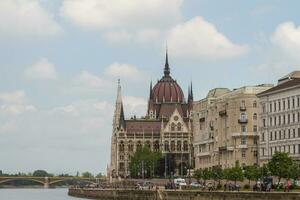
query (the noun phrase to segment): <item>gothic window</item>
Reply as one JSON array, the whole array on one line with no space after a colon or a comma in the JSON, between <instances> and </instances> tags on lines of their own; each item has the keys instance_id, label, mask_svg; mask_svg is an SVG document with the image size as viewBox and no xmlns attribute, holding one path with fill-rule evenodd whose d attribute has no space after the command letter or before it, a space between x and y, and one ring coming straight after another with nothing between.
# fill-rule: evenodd
<instances>
[{"instance_id":1,"label":"gothic window","mask_svg":"<svg viewBox=\"0 0 300 200\"><path fill-rule=\"evenodd\" d=\"M128 147L128 151L131 152L133 152L134 148L134 146L132 142L133 141L129 141Z\"/></svg>"},{"instance_id":2,"label":"gothic window","mask_svg":"<svg viewBox=\"0 0 300 200\"><path fill-rule=\"evenodd\" d=\"M155 152L159 152L159 141L155 141L154 144L154 150Z\"/></svg>"},{"instance_id":3,"label":"gothic window","mask_svg":"<svg viewBox=\"0 0 300 200\"><path fill-rule=\"evenodd\" d=\"M177 130L180 131L181 131L181 123L178 123L177 126Z\"/></svg>"},{"instance_id":4,"label":"gothic window","mask_svg":"<svg viewBox=\"0 0 300 200\"><path fill-rule=\"evenodd\" d=\"M170 142L166 141L164 143L164 149L165 151L169 151L169 143Z\"/></svg>"},{"instance_id":5,"label":"gothic window","mask_svg":"<svg viewBox=\"0 0 300 200\"><path fill-rule=\"evenodd\" d=\"M120 160L123 161L124 159L124 155L122 153L120 156Z\"/></svg>"},{"instance_id":6,"label":"gothic window","mask_svg":"<svg viewBox=\"0 0 300 200\"><path fill-rule=\"evenodd\" d=\"M138 141L137 144L137 149L141 149L142 147L141 141Z\"/></svg>"},{"instance_id":7,"label":"gothic window","mask_svg":"<svg viewBox=\"0 0 300 200\"><path fill-rule=\"evenodd\" d=\"M171 125L171 131L175 131L175 124L173 122Z\"/></svg>"},{"instance_id":8,"label":"gothic window","mask_svg":"<svg viewBox=\"0 0 300 200\"><path fill-rule=\"evenodd\" d=\"M181 141L177 141L177 151L181 151Z\"/></svg>"},{"instance_id":9,"label":"gothic window","mask_svg":"<svg viewBox=\"0 0 300 200\"><path fill-rule=\"evenodd\" d=\"M146 141L146 147L150 149L151 149L151 145L150 141Z\"/></svg>"},{"instance_id":10,"label":"gothic window","mask_svg":"<svg viewBox=\"0 0 300 200\"><path fill-rule=\"evenodd\" d=\"M120 162L122 163L119 163L119 170L122 171L126 168L125 167L124 163Z\"/></svg>"},{"instance_id":11,"label":"gothic window","mask_svg":"<svg viewBox=\"0 0 300 200\"><path fill-rule=\"evenodd\" d=\"M120 141L119 147L119 151L123 152L124 150L124 142L122 141Z\"/></svg>"},{"instance_id":12,"label":"gothic window","mask_svg":"<svg viewBox=\"0 0 300 200\"><path fill-rule=\"evenodd\" d=\"M184 141L183 145L183 149L184 151L188 151L188 141Z\"/></svg>"},{"instance_id":13,"label":"gothic window","mask_svg":"<svg viewBox=\"0 0 300 200\"><path fill-rule=\"evenodd\" d=\"M171 141L171 151L175 151L175 141Z\"/></svg>"}]
</instances>

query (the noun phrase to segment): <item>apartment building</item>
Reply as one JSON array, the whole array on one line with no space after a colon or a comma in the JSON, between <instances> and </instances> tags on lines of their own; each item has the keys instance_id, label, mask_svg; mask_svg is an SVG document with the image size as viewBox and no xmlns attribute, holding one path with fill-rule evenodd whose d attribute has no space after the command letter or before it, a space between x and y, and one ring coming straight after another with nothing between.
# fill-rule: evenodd
<instances>
[{"instance_id":1,"label":"apartment building","mask_svg":"<svg viewBox=\"0 0 300 200\"><path fill-rule=\"evenodd\" d=\"M270 89L258 94L261 106L260 141L260 160L262 164L268 162L276 151L285 152L289 153L295 160L300 160L300 71L295 71L278 80L278 84Z\"/></svg>"},{"instance_id":2,"label":"apartment building","mask_svg":"<svg viewBox=\"0 0 300 200\"><path fill-rule=\"evenodd\" d=\"M260 108L256 94L260 93L270 88L270 85L260 85L258 86L248 86L233 90L232 91L226 88L217 88L209 91L207 97L199 101L195 101L193 105L194 112L193 113L194 148L195 164L195 168L207 168L219 165L224 168L233 167L238 159L243 166L257 164L259 160L258 159L259 138L258 131L259 120L258 115Z\"/></svg>"}]
</instances>

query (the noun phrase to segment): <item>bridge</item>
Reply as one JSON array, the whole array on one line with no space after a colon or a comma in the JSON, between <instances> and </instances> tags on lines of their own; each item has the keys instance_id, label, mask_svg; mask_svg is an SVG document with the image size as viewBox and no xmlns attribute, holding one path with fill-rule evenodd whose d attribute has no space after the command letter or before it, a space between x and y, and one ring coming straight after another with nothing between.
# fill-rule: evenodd
<instances>
[{"instance_id":1,"label":"bridge","mask_svg":"<svg viewBox=\"0 0 300 200\"><path fill-rule=\"evenodd\" d=\"M0 177L0 185L6 183L17 180L27 180L35 182L40 184L44 186L44 188L49 188L51 184L52 185L56 183L68 181L75 181L87 183L92 184L97 184L101 182L103 182L106 180L103 178L93 178L75 177L43 177L25 176L9 176L7 177Z\"/></svg>"}]
</instances>

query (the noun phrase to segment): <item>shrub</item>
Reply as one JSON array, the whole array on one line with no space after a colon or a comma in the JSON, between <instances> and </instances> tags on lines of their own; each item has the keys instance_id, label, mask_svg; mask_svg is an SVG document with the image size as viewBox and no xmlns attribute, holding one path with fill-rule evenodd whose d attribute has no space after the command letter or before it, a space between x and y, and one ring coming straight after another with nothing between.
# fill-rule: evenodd
<instances>
[{"instance_id":1,"label":"shrub","mask_svg":"<svg viewBox=\"0 0 300 200\"><path fill-rule=\"evenodd\" d=\"M248 190L249 188L250 190L250 185L249 184L245 184L243 188Z\"/></svg>"}]
</instances>

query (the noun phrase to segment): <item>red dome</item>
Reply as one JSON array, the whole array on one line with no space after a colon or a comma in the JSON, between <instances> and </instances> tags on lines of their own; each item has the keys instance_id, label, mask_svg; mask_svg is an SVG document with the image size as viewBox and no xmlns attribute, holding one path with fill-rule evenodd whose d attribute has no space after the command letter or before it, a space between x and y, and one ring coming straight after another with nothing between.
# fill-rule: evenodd
<instances>
[{"instance_id":1,"label":"red dome","mask_svg":"<svg viewBox=\"0 0 300 200\"><path fill-rule=\"evenodd\" d=\"M184 100L184 95L182 90L175 80L173 80L171 76L165 76L160 80L159 80L153 88L152 92L154 101L163 102L178 102L182 103Z\"/></svg>"}]
</instances>

